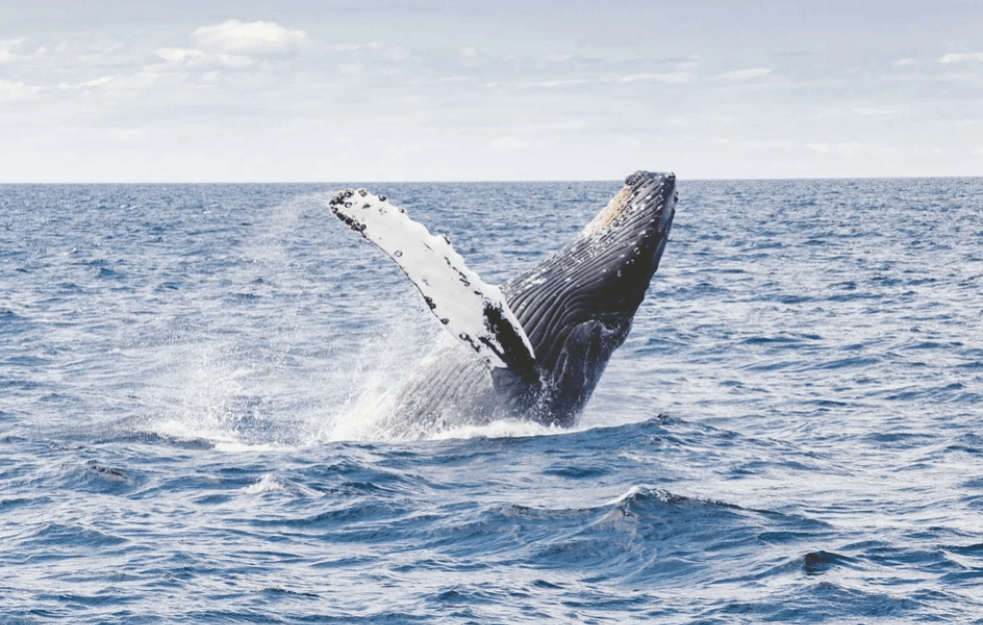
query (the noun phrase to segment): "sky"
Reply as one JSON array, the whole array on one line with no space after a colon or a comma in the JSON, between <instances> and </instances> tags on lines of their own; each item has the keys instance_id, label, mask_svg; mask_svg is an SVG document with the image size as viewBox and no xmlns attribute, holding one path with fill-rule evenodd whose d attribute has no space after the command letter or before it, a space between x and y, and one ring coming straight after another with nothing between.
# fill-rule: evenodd
<instances>
[{"instance_id":1,"label":"sky","mask_svg":"<svg viewBox=\"0 0 983 625\"><path fill-rule=\"evenodd\" d=\"M541 180L617 180L637 169L674 172L682 179L983 176L983 0L785 1L488 0L484 2L404 0L169 0L166 4L110 0L0 0L0 182L287 182Z\"/></svg>"}]
</instances>

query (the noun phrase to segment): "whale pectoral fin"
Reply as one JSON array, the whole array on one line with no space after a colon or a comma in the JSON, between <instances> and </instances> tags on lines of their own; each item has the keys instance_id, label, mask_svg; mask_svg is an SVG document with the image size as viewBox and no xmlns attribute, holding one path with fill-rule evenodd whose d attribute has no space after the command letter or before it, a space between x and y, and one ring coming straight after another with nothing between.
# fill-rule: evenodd
<instances>
[{"instance_id":1,"label":"whale pectoral fin","mask_svg":"<svg viewBox=\"0 0 983 625\"><path fill-rule=\"evenodd\" d=\"M384 196L376 196L363 189L356 191L349 189L336 194L328 204L336 216L365 238L373 242L392 258L422 294L431 311L451 335L474 351L479 359L492 369L508 369L525 379L535 371L535 356L531 343L498 287L484 283L478 274L469 269L446 237L431 234L426 227L410 218L404 209L390 204Z\"/></svg>"}]
</instances>

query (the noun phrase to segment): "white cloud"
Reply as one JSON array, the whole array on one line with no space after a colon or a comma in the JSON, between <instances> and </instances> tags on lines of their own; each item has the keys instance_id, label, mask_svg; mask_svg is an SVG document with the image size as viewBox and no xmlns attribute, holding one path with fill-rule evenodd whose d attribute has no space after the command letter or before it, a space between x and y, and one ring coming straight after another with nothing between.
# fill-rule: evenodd
<instances>
[{"instance_id":1,"label":"white cloud","mask_svg":"<svg viewBox=\"0 0 983 625\"><path fill-rule=\"evenodd\" d=\"M890 109L885 109L873 107L854 107L850 111L857 115L869 117L875 117L892 116L896 112Z\"/></svg>"},{"instance_id":2,"label":"white cloud","mask_svg":"<svg viewBox=\"0 0 983 625\"><path fill-rule=\"evenodd\" d=\"M690 128L691 123L686 117L672 116L660 118L660 124L670 128Z\"/></svg>"},{"instance_id":3,"label":"white cloud","mask_svg":"<svg viewBox=\"0 0 983 625\"><path fill-rule=\"evenodd\" d=\"M410 57L409 53L404 47L400 46L391 46L386 55L390 60L401 61L406 59Z\"/></svg>"},{"instance_id":4,"label":"white cloud","mask_svg":"<svg viewBox=\"0 0 983 625\"><path fill-rule=\"evenodd\" d=\"M770 74L772 70L768 68L750 68L746 69L726 72L717 75L715 78L725 80L748 80L761 77Z\"/></svg>"},{"instance_id":5,"label":"white cloud","mask_svg":"<svg viewBox=\"0 0 983 625\"><path fill-rule=\"evenodd\" d=\"M99 78L75 84L61 83L57 87L63 90L91 88L101 86L109 83L113 81L115 77L113 76L104 76Z\"/></svg>"},{"instance_id":6,"label":"white cloud","mask_svg":"<svg viewBox=\"0 0 983 625\"><path fill-rule=\"evenodd\" d=\"M585 129L588 125L586 121L582 119L576 119L572 120L550 123L543 126L543 129L555 131L577 131Z\"/></svg>"},{"instance_id":7,"label":"white cloud","mask_svg":"<svg viewBox=\"0 0 983 625\"><path fill-rule=\"evenodd\" d=\"M849 108L839 108L826 110L820 113L815 117L818 119L824 119L832 117L855 115L865 117L889 117L897 114L897 110L868 106L856 106Z\"/></svg>"},{"instance_id":8,"label":"white cloud","mask_svg":"<svg viewBox=\"0 0 983 625\"><path fill-rule=\"evenodd\" d=\"M975 149L971 153L974 155L983 155L983 147Z\"/></svg>"},{"instance_id":9,"label":"white cloud","mask_svg":"<svg viewBox=\"0 0 983 625\"><path fill-rule=\"evenodd\" d=\"M976 73L970 72L952 72L950 71L940 74L937 79L941 80L955 82L966 82L973 83L978 82L982 77Z\"/></svg>"},{"instance_id":10,"label":"white cloud","mask_svg":"<svg viewBox=\"0 0 983 625\"><path fill-rule=\"evenodd\" d=\"M726 139L722 140L716 140L726 143L734 143L741 146L756 149L770 150L781 149L791 149L800 148L801 146L794 142L786 140L761 140L731 141ZM824 146L827 144L814 144L817 146ZM817 147L809 149L817 149L821 151L823 150Z\"/></svg>"},{"instance_id":11,"label":"white cloud","mask_svg":"<svg viewBox=\"0 0 983 625\"><path fill-rule=\"evenodd\" d=\"M89 43L81 53L77 57L78 62L84 64L100 64L109 61L114 58L118 59L123 58L123 52L125 49L125 45L122 41L114 40L101 40Z\"/></svg>"},{"instance_id":12,"label":"white cloud","mask_svg":"<svg viewBox=\"0 0 983 625\"><path fill-rule=\"evenodd\" d=\"M939 59L940 63L946 64L969 61L983 62L983 52L977 52L975 53L953 53L945 55Z\"/></svg>"},{"instance_id":13,"label":"white cloud","mask_svg":"<svg viewBox=\"0 0 983 625\"><path fill-rule=\"evenodd\" d=\"M0 40L0 64L8 62L11 62L17 58L14 49L19 47L27 39L23 38L8 40Z\"/></svg>"},{"instance_id":14,"label":"white cloud","mask_svg":"<svg viewBox=\"0 0 983 625\"><path fill-rule=\"evenodd\" d=\"M246 56L221 53L211 54L196 49L174 48L162 48L157 50L157 56L161 58L170 64L191 67L196 67L206 65L220 65L235 68L247 67L253 64L253 60Z\"/></svg>"},{"instance_id":15,"label":"white cloud","mask_svg":"<svg viewBox=\"0 0 983 625\"><path fill-rule=\"evenodd\" d=\"M553 62L565 62L570 60L573 58L571 54L551 53L546 57L546 61Z\"/></svg>"},{"instance_id":16,"label":"white cloud","mask_svg":"<svg viewBox=\"0 0 983 625\"><path fill-rule=\"evenodd\" d=\"M375 41L367 43L338 43L326 47L327 51L338 52L356 52L364 49L373 50L378 50L384 48L384 43L380 41Z\"/></svg>"},{"instance_id":17,"label":"white cloud","mask_svg":"<svg viewBox=\"0 0 983 625\"><path fill-rule=\"evenodd\" d=\"M842 142L833 144L825 142L807 144L805 147L811 150L826 154L843 154L847 155L852 154L863 147L863 144L856 142Z\"/></svg>"},{"instance_id":18,"label":"white cloud","mask_svg":"<svg viewBox=\"0 0 983 625\"><path fill-rule=\"evenodd\" d=\"M7 101L27 99L41 91L42 87L33 85L26 85L25 83L18 81L17 82L0 79L0 101Z\"/></svg>"},{"instance_id":19,"label":"white cloud","mask_svg":"<svg viewBox=\"0 0 983 625\"><path fill-rule=\"evenodd\" d=\"M215 58L220 65L235 68L247 67L253 64L253 60L248 57L240 55L218 54Z\"/></svg>"},{"instance_id":20,"label":"white cloud","mask_svg":"<svg viewBox=\"0 0 983 625\"><path fill-rule=\"evenodd\" d=\"M161 48L156 51L157 56L169 63L173 64L194 66L195 65L200 65L205 63L208 55L201 51L194 49L172 48Z\"/></svg>"},{"instance_id":21,"label":"white cloud","mask_svg":"<svg viewBox=\"0 0 983 625\"><path fill-rule=\"evenodd\" d=\"M558 79L554 80L550 80L527 83L521 83L520 86L528 86L540 88L553 88L575 86L585 84L589 82L587 79Z\"/></svg>"},{"instance_id":22,"label":"white cloud","mask_svg":"<svg viewBox=\"0 0 983 625\"><path fill-rule=\"evenodd\" d=\"M898 59L891 64L895 67L908 67L917 65L917 60L912 58L906 58L902 59Z\"/></svg>"},{"instance_id":23,"label":"white cloud","mask_svg":"<svg viewBox=\"0 0 983 625\"><path fill-rule=\"evenodd\" d=\"M627 83L642 81L652 81L676 84L682 84L694 82L696 78L693 74L686 72L672 72L668 73L642 73L623 76L614 79L616 82Z\"/></svg>"},{"instance_id":24,"label":"white cloud","mask_svg":"<svg viewBox=\"0 0 983 625\"><path fill-rule=\"evenodd\" d=\"M491 141L489 145L492 149L499 150L519 150L527 148L531 145L529 142L523 141L513 136L504 136Z\"/></svg>"},{"instance_id":25,"label":"white cloud","mask_svg":"<svg viewBox=\"0 0 983 625\"><path fill-rule=\"evenodd\" d=\"M475 57L476 53L475 49L471 47L463 47L460 51L461 56L466 57Z\"/></svg>"},{"instance_id":26,"label":"white cloud","mask_svg":"<svg viewBox=\"0 0 983 625\"><path fill-rule=\"evenodd\" d=\"M273 22L258 21L246 23L233 19L219 24L199 27L191 35L199 46L205 49L227 53L256 54L287 52L306 43L309 37L305 31L287 29Z\"/></svg>"}]
</instances>

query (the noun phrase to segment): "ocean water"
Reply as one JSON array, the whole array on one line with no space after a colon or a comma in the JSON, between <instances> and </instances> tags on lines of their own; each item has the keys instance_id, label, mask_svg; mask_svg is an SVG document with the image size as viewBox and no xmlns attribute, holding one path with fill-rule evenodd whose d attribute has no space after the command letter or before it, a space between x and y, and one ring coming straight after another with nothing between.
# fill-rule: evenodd
<instances>
[{"instance_id":1,"label":"ocean water","mask_svg":"<svg viewBox=\"0 0 983 625\"><path fill-rule=\"evenodd\" d=\"M0 623L762 623L983 622L983 179L743 181L682 181L673 233L649 294L576 427L564 431L516 421L464 428L415 442L396 441L374 427L374 401L423 357L442 332L419 296L391 261L332 216L326 202L341 185L0 185ZM580 183L368 184L451 241L488 283L501 282L566 244L621 185L616 181Z\"/></svg>"}]
</instances>

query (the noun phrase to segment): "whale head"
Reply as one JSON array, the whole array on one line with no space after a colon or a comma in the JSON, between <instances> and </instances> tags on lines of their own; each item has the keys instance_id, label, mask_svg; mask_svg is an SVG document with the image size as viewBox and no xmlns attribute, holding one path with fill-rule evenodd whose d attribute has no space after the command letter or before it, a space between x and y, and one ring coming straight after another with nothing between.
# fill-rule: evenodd
<instances>
[{"instance_id":1,"label":"whale head","mask_svg":"<svg viewBox=\"0 0 983 625\"><path fill-rule=\"evenodd\" d=\"M570 425L588 400L613 351L623 343L631 327L632 320L644 297L664 251L678 200L675 175L638 171L626 178L625 184L570 245L536 267L508 282L503 289L510 306L530 340L536 356L537 371L545 392L538 408L539 420L563 426Z\"/></svg>"}]
</instances>

